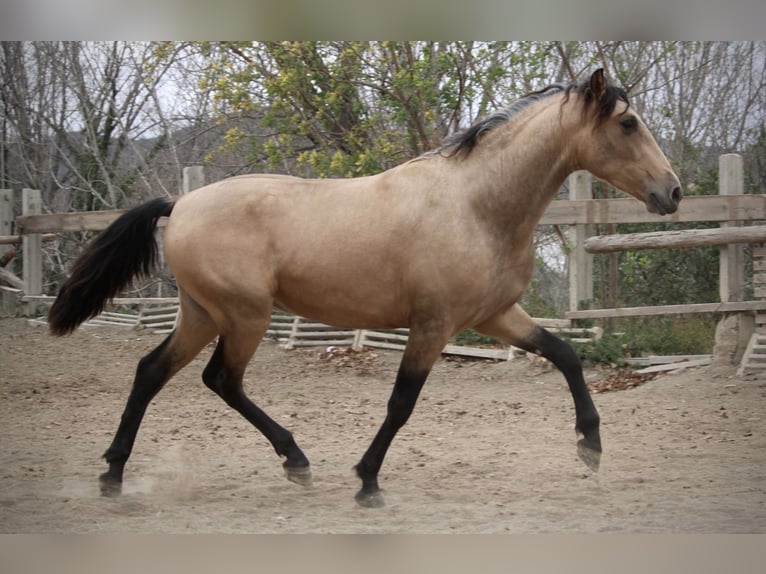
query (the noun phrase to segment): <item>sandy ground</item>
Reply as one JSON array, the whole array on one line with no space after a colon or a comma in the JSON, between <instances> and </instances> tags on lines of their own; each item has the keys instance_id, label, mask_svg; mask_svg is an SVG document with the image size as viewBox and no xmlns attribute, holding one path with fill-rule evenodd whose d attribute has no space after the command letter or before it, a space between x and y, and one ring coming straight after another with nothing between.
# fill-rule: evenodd
<instances>
[{"instance_id":1,"label":"sandy ground","mask_svg":"<svg viewBox=\"0 0 766 574\"><path fill-rule=\"evenodd\" d=\"M352 469L381 423L399 356L394 352L368 352L351 360L345 356L323 357L320 350L284 351L272 342L263 342L245 378L250 398L290 429L313 464L313 487L304 488L284 480L280 461L259 433L203 386L199 376L213 349L208 349L171 381L150 406L126 471L122 497L101 498L96 477L107 467L100 457L110 442L126 399L137 360L161 342L160 336L114 327L82 328L70 338L49 338L45 327L19 319L3 319L0 330L0 533L145 533L149 532L344 533L535 533L539 532L766 533L766 380L751 375L737 379L734 367L709 366L658 377L632 389L593 394L602 417L603 456L600 472L593 473L576 458L573 406L562 376L539 358L521 358L507 363L442 359L437 363L410 422L395 440L380 475L387 506L381 509L361 509L352 499L359 485ZM588 370L588 382L596 382L610 373Z\"/></svg>"}]
</instances>

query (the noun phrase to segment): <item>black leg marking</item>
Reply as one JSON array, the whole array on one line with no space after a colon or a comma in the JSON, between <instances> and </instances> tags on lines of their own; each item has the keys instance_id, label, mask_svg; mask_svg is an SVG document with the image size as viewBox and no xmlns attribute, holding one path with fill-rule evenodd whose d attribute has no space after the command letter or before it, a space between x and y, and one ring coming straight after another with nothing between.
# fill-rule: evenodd
<instances>
[{"instance_id":1,"label":"black leg marking","mask_svg":"<svg viewBox=\"0 0 766 574\"><path fill-rule=\"evenodd\" d=\"M172 374L170 360L166 350L172 335L167 338L155 349L139 361L132 389L112 443L103 456L109 464L109 470L100 476L101 491L104 496L109 496L120 494L124 467L131 453L137 433L149 403L163 387Z\"/></svg>"},{"instance_id":2,"label":"black leg marking","mask_svg":"<svg viewBox=\"0 0 766 574\"><path fill-rule=\"evenodd\" d=\"M286 458L283 464L287 478L292 481L305 486L311 485L311 476L309 462L305 455L297 445L291 433L278 424L248 398L244 392L242 385L243 369L227 366L225 355L225 339L220 336L218 344L210 361L203 372L203 380L206 386L212 390L253 425L269 440L277 454Z\"/></svg>"},{"instance_id":3,"label":"black leg marking","mask_svg":"<svg viewBox=\"0 0 766 574\"><path fill-rule=\"evenodd\" d=\"M521 345L525 350L536 352L552 362L563 374L567 382L574 401L576 417L576 431L582 434L583 438L578 442L578 453L585 464L594 470L598 469L602 450L599 430L600 418L586 385L584 378L580 359L570 345L561 339L542 328L538 328L529 345Z\"/></svg>"},{"instance_id":4,"label":"black leg marking","mask_svg":"<svg viewBox=\"0 0 766 574\"><path fill-rule=\"evenodd\" d=\"M418 397L430 371L411 372L406 368L403 361L399 369L392 394L388 402L387 415L381 427L359 463L355 467L357 474L362 481L362 487L355 497L356 501L362 506L369 507L379 507L385 505L378 483L378 474L388 449L398 430L406 423L413 411Z\"/></svg>"}]
</instances>

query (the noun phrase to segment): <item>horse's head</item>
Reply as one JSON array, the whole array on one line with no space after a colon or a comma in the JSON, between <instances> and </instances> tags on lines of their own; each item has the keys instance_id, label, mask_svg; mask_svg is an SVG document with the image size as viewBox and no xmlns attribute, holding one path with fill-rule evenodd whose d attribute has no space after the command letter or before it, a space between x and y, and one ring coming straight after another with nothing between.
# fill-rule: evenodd
<instances>
[{"instance_id":1,"label":"horse's head","mask_svg":"<svg viewBox=\"0 0 766 574\"><path fill-rule=\"evenodd\" d=\"M625 192L644 202L649 212L665 215L676 211L683 196L679 181L668 160L639 116L630 105L624 90L606 83L602 69L593 73L589 81L573 88L583 100L583 118L586 124L580 131L575 150L578 167L587 170Z\"/></svg>"}]
</instances>

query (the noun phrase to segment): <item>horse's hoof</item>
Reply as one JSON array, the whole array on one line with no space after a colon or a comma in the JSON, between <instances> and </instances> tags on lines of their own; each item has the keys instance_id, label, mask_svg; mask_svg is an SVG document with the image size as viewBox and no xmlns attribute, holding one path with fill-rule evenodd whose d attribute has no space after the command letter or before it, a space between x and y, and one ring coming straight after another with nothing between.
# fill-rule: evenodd
<instances>
[{"instance_id":1,"label":"horse's hoof","mask_svg":"<svg viewBox=\"0 0 766 574\"><path fill-rule=\"evenodd\" d=\"M305 487L310 487L312 484L312 478L311 471L309 466L296 467L284 466L285 475L288 480Z\"/></svg>"},{"instance_id":2,"label":"horse's hoof","mask_svg":"<svg viewBox=\"0 0 766 574\"><path fill-rule=\"evenodd\" d=\"M119 496L122 491L122 482L111 477L107 472L99 476L100 489L101 495L107 497L112 497Z\"/></svg>"},{"instance_id":3,"label":"horse's hoof","mask_svg":"<svg viewBox=\"0 0 766 574\"><path fill-rule=\"evenodd\" d=\"M597 444L584 438L577 442L577 450L579 458L593 471L598 471L600 466L601 452L601 447Z\"/></svg>"},{"instance_id":4,"label":"horse's hoof","mask_svg":"<svg viewBox=\"0 0 766 574\"><path fill-rule=\"evenodd\" d=\"M380 508L385 506L385 501L380 491L366 492L360 490L355 496L356 502L361 506L367 508Z\"/></svg>"}]
</instances>

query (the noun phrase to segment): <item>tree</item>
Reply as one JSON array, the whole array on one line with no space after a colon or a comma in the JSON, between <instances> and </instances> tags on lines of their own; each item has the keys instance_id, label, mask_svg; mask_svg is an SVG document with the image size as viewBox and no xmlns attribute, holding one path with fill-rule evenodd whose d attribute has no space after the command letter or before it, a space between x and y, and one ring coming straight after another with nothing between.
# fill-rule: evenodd
<instances>
[{"instance_id":1,"label":"tree","mask_svg":"<svg viewBox=\"0 0 766 574\"><path fill-rule=\"evenodd\" d=\"M159 101L156 90L175 60L173 50L161 51L156 44L118 42L102 43L55 42L3 42L0 49L0 68L3 72L0 97L3 106L1 170L3 187L30 187L43 191L44 211L92 210L116 208L164 191L151 167L152 159L167 146L170 125L161 121L162 115L157 112ZM91 234L80 234L45 245L52 281L65 270L69 256Z\"/></svg>"},{"instance_id":2,"label":"tree","mask_svg":"<svg viewBox=\"0 0 766 574\"><path fill-rule=\"evenodd\" d=\"M138 178L151 178L151 171L146 168L154 155L164 147L168 131L156 118L156 88L173 61L172 57L158 53L152 45L120 42L87 44L76 42L4 42L2 46L2 66L6 80L0 90L5 111L4 138L6 157L4 178L8 183L43 189L47 204L59 210L116 208L135 192ZM142 150L135 144L148 134L157 135L153 146Z\"/></svg>"},{"instance_id":3,"label":"tree","mask_svg":"<svg viewBox=\"0 0 766 574\"><path fill-rule=\"evenodd\" d=\"M519 76L519 70L510 60L544 61L551 51L528 50L526 46L500 43L454 42L275 42L203 44L200 48L212 61L207 84L215 89L219 115L226 118L259 112L273 132L267 137L254 139L234 130L229 144L240 146L255 167L316 176L355 176L376 173L436 147L448 133L465 127L478 117L520 95L539 74L540 67L531 67L523 82L510 82L512 75ZM495 101L497 93L503 93L502 101Z\"/></svg>"}]
</instances>

